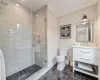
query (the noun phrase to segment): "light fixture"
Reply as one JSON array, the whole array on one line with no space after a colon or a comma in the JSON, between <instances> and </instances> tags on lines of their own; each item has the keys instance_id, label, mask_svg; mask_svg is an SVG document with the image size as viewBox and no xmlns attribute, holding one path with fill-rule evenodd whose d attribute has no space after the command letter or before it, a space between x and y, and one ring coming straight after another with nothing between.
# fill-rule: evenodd
<instances>
[{"instance_id":1,"label":"light fixture","mask_svg":"<svg viewBox=\"0 0 100 80\"><path fill-rule=\"evenodd\" d=\"M87 21L87 15L84 15L82 21Z\"/></svg>"},{"instance_id":2,"label":"light fixture","mask_svg":"<svg viewBox=\"0 0 100 80\"><path fill-rule=\"evenodd\" d=\"M19 4L17 4L15 5L19 7Z\"/></svg>"},{"instance_id":3,"label":"light fixture","mask_svg":"<svg viewBox=\"0 0 100 80\"><path fill-rule=\"evenodd\" d=\"M20 24L17 24L17 28L20 28Z\"/></svg>"},{"instance_id":4,"label":"light fixture","mask_svg":"<svg viewBox=\"0 0 100 80\"><path fill-rule=\"evenodd\" d=\"M36 15L37 18L39 15Z\"/></svg>"}]
</instances>

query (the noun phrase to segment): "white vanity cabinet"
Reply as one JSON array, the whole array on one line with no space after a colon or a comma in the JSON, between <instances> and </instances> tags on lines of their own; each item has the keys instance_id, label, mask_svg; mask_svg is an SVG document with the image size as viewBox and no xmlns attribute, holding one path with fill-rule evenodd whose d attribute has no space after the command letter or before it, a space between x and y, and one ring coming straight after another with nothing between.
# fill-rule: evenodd
<instances>
[{"instance_id":1,"label":"white vanity cabinet","mask_svg":"<svg viewBox=\"0 0 100 80\"><path fill-rule=\"evenodd\" d=\"M86 74L91 76L99 78L100 68L100 49L98 48L83 47L75 47L74 45L73 50L73 72L76 71L78 71ZM83 69L81 68L83 67L79 68L79 65L84 66L82 67L87 66L85 68L89 70L93 69L92 68L92 67L96 67L95 68L97 72L89 71ZM94 74L95 73L97 74Z\"/></svg>"}]
</instances>

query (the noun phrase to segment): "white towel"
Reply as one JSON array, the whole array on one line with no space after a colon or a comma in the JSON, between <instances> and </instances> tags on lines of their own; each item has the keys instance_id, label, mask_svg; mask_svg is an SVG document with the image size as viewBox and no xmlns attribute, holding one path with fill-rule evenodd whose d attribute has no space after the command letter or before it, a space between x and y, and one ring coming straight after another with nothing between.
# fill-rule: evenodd
<instances>
[{"instance_id":1,"label":"white towel","mask_svg":"<svg viewBox=\"0 0 100 80\"><path fill-rule=\"evenodd\" d=\"M89 71L93 71L93 70L91 66L92 65L84 64L85 63L81 64L83 63L78 63L78 67Z\"/></svg>"},{"instance_id":2,"label":"white towel","mask_svg":"<svg viewBox=\"0 0 100 80\"><path fill-rule=\"evenodd\" d=\"M0 80L6 80L5 71L5 62L3 54L1 50L0 51Z\"/></svg>"}]
</instances>

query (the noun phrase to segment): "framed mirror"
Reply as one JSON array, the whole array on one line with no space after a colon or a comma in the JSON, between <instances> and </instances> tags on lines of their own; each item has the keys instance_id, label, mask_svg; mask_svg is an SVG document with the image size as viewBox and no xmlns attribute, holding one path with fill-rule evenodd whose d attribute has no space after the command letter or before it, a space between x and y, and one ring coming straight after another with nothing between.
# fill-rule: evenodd
<instances>
[{"instance_id":1,"label":"framed mirror","mask_svg":"<svg viewBox=\"0 0 100 80\"><path fill-rule=\"evenodd\" d=\"M93 41L93 21L86 21L78 23L77 22L76 31L76 41L79 42L89 42Z\"/></svg>"}]
</instances>

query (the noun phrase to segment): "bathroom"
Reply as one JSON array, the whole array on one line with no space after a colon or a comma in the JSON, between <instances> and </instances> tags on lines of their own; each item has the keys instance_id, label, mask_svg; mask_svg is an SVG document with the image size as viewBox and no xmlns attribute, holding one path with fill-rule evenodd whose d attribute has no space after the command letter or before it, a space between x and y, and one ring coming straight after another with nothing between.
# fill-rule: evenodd
<instances>
[{"instance_id":1,"label":"bathroom","mask_svg":"<svg viewBox=\"0 0 100 80\"><path fill-rule=\"evenodd\" d=\"M99 64L100 66L99 58L100 42L100 27L99 29L100 23L100 1L98 0L74 0L76 1L70 0L0 0L0 66L0 80L98 80L100 79L100 75L99 73L100 69ZM81 28L80 27L81 22L83 26L84 25L86 24L91 27L90 28L89 32L85 32L85 36L80 32L76 30L82 30L77 28ZM82 67L88 70L81 69ZM81 68L77 68L80 66Z\"/></svg>"}]
</instances>

